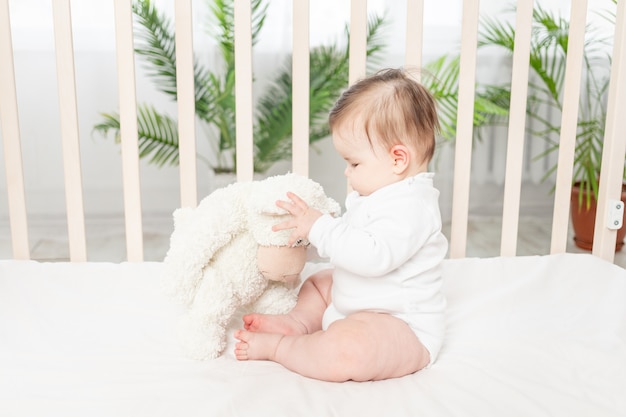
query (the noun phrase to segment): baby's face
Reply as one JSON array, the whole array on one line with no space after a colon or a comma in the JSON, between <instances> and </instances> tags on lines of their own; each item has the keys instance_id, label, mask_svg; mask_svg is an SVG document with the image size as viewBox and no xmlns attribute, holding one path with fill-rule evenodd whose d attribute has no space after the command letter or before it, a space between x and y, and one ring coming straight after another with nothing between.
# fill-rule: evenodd
<instances>
[{"instance_id":1,"label":"baby's face","mask_svg":"<svg viewBox=\"0 0 626 417\"><path fill-rule=\"evenodd\" d=\"M306 262L306 247L302 246L291 247L289 246L259 246L257 253L257 265L259 270L265 278L271 281L279 281L289 283L294 282L298 280Z\"/></svg>"},{"instance_id":2,"label":"baby's face","mask_svg":"<svg viewBox=\"0 0 626 417\"><path fill-rule=\"evenodd\" d=\"M362 196L366 196L383 187L399 181L393 170L394 160L390 152L376 145L374 150L364 135L361 137L348 137L345 133L352 133L345 129L337 129L333 134L333 143L337 151L344 159L347 165L344 173L348 179L350 186Z\"/></svg>"}]
</instances>

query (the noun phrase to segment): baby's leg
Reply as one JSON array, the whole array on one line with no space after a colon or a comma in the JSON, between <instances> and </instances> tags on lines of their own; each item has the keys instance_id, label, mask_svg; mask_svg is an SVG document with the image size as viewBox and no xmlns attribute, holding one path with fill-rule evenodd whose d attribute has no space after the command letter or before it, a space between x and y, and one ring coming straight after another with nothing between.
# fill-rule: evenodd
<instances>
[{"instance_id":1,"label":"baby's leg","mask_svg":"<svg viewBox=\"0 0 626 417\"><path fill-rule=\"evenodd\" d=\"M323 270L309 277L303 284L299 292L297 304L292 311L284 315L267 315L254 313L243 316L244 328L252 332L274 333L288 335L307 334L321 329L321 324L323 315L326 308L330 302L332 281L332 270Z\"/></svg>"},{"instance_id":2,"label":"baby's leg","mask_svg":"<svg viewBox=\"0 0 626 417\"><path fill-rule=\"evenodd\" d=\"M359 381L378 380L408 375L425 367L430 361L429 353L406 323L395 317L385 314L361 312L335 322L330 325L327 331L320 331L306 335L281 335L240 331L235 335L240 341L237 345L235 353L238 359L268 359L279 363L287 368L307 377L330 381L339 381L354 380Z\"/></svg>"}]
</instances>

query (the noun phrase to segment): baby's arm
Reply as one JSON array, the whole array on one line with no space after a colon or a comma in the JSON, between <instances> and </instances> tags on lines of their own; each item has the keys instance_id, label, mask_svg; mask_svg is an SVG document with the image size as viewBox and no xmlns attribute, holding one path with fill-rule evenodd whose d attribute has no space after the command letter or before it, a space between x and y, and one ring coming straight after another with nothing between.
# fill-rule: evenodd
<instances>
[{"instance_id":1,"label":"baby's arm","mask_svg":"<svg viewBox=\"0 0 626 417\"><path fill-rule=\"evenodd\" d=\"M422 204L410 204L394 198L388 198L356 214L361 220L355 225L347 221L346 217L333 219L325 216L316 221L309 234L309 239L322 258L329 258L332 264L361 276L382 276L402 265L419 251L434 233L436 228L436 222Z\"/></svg>"},{"instance_id":2,"label":"baby's arm","mask_svg":"<svg viewBox=\"0 0 626 417\"><path fill-rule=\"evenodd\" d=\"M289 229L294 229L287 244L292 245L301 239L307 239L312 226L318 218L322 216L322 212L308 206L308 204L294 193L288 192L287 195L290 201L284 201L280 200L276 202L277 206L285 210L291 214L292 218L284 222L274 225L272 230L277 231Z\"/></svg>"}]
</instances>

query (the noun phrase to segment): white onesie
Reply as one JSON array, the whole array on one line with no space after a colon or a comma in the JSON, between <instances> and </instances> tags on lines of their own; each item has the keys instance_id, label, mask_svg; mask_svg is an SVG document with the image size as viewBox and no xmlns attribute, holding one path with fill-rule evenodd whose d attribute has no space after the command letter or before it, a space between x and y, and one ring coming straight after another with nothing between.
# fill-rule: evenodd
<instances>
[{"instance_id":1,"label":"white onesie","mask_svg":"<svg viewBox=\"0 0 626 417\"><path fill-rule=\"evenodd\" d=\"M433 173L422 173L382 188L367 196L361 196L355 192L350 193L346 200L346 213L337 219L325 214L315 222L309 234L309 240L317 249L320 256L328 259L334 267L332 293L332 301L324 315L322 328L327 329L330 323L359 311L367 311L387 313L406 321L429 352L433 364L442 345L445 328L445 299L442 293L441 262L447 253L448 243L441 231L441 219L438 203L439 192L433 185Z\"/></svg>"}]
</instances>

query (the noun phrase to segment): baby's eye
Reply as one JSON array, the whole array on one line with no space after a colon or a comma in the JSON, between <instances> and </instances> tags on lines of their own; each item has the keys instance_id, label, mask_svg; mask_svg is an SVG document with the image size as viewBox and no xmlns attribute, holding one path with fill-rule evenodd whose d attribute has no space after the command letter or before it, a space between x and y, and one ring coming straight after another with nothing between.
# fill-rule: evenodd
<instances>
[{"instance_id":1,"label":"baby's eye","mask_svg":"<svg viewBox=\"0 0 626 417\"><path fill-rule=\"evenodd\" d=\"M349 165L353 168L355 168L360 164L356 163L352 163Z\"/></svg>"}]
</instances>

